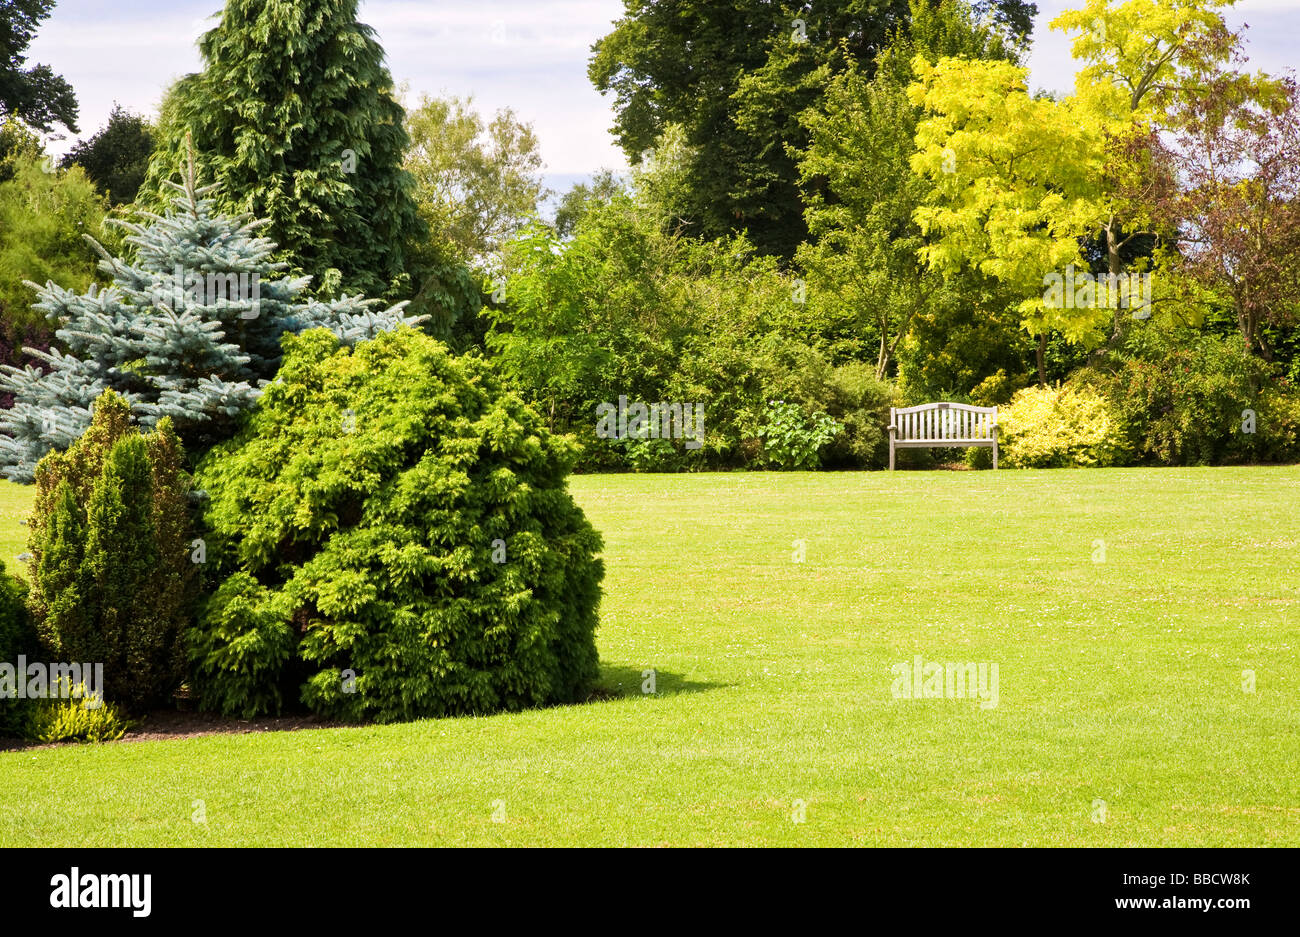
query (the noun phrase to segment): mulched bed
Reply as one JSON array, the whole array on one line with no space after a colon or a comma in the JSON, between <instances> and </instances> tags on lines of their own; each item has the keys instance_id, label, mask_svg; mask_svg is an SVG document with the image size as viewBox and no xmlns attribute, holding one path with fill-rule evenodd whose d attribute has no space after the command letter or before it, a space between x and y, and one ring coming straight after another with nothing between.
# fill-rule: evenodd
<instances>
[{"instance_id":1,"label":"mulched bed","mask_svg":"<svg viewBox=\"0 0 1300 937\"><path fill-rule=\"evenodd\" d=\"M190 738L220 734L242 734L260 732L276 732L338 727L343 723L332 722L311 714L274 717L263 717L247 720L224 717L207 713L172 710L158 710L138 719L132 729L127 732L120 742L152 741ZM50 743L37 743L16 739L0 739L0 751L52 747L59 745L82 744L74 742Z\"/></svg>"}]
</instances>

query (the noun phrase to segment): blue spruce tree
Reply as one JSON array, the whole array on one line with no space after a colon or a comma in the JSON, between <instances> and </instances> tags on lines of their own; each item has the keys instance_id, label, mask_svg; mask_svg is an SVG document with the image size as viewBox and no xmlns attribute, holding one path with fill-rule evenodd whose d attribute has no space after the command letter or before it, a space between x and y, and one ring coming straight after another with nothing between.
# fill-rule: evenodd
<instances>
[{"instance_id":1,"label":"blue spruce tree","mask_svg":"<svg viewBox=\"0 0 1300 937\"><path fill-rule=\"evenodd\" d=\"M67 351L25 349L45 367L0 368L0 386L15 395L14 407L0 414L0 472L12 480L30 483L37 463L47 451L66 449L91 423L91 403L108 387L126 397L137 420L146 427L169 415L188 449L201 451L232 433L235 418L251 406L279 366L281 335L324 326L349 345L402 324L416 325L427 317L406 316L403 303L379 311L380 301L349 296L323 303L306 294L310 278L284 276L286 265L269 261L276 244L255 234L267 221L215 213L213 186L197 187L192 157L183 184L165 183L174 192L173 207L162 216L143 212L144 225L112 219L130 231L125 241L135 247L133 263L112 256L92 238L87 238L103 258L98 267L113 283L78 294L48 282L43 287L27 281L39 296L35 307L44 313Z\"/></svg>"}]
</instances>

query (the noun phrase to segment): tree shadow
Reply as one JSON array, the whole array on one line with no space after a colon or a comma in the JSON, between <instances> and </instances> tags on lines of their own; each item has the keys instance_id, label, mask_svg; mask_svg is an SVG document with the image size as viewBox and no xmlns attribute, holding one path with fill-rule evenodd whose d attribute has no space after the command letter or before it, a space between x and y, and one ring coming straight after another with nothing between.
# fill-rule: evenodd
<instances>
[{"instance_id":1,"label":"tree shadow","mask_svg":"<svg viewBox=\"0 0 1300 937\"><path fill-rule=\"evenodd\" d=\"M673 696L685 693L701 692L724 687L729 684L722 683L691 681L678 674L649 666L639 667L601 662L601 675L587 702L595 702L632 697L651 696ZM646 691L653 685L653 694Z\"/></svg>"}]
</instances>

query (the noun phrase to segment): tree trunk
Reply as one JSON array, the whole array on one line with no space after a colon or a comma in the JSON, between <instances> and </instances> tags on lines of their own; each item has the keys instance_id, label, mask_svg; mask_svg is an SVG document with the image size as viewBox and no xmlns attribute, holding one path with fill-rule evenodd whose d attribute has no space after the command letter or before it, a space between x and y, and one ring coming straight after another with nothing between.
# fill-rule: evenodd
<instances>
[{"instance_id":1,"label":"tree trunk","mask_svg":"<svg viewBox=\"0 0 1300 937\"><path fill-rule=\"evenodd\" d=\"M1116 282L1115 277L1122 273L1122 263L1119 250L1119 233L1113 223L1106 228L1108 272L1112 278L1108 280L1108 286L1113 287ZM1123 336L1125 329L1124 319L1128 309L1116 302L1112 325L1111 346L1116 345Z\"/></svg>"},{"instance_id":2,"label":"tree trunk","mask_svg":"<svg viewBox=\"0 0 1300 937\"><path fill-rule=\"evenodd\" d=\"M1045 361L1046 345L1047 338L1046 333L1040 333L1038 345L1036 349L1036 355L1038 375L1040 387L1046 387Z\"/></svg>"}]
</instances>

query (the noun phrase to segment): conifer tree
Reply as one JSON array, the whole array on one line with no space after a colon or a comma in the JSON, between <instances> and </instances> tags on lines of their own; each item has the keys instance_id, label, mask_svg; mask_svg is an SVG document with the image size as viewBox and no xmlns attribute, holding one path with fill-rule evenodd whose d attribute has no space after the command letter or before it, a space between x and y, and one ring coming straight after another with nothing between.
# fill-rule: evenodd
<instances>
[{"instance_id":1,"label":"conifer tree","mask_svg":"<svg viewBox=\"0 0 1300 937\"><path fill-rule=\"evenodd\" d=\"M270 262L276 244L256 234L267 222L217 213L213 185L197 187L192 155L183 185L168 182L174 206L162 216L144 212L144 225L112 219L131 233L124 240L134 248L134 260L114 257L88 237L102 258L98 269L113 280L108 288L75 293L48 281L44 287L28 282L38 292L38 304L67 351L24 349L45 367L2 367L0 387L14 393L15 405L0 418L0 465L6 478L30 482L37 462L48 451L65 449L91 424L91 403L107 388L125 397L138 421L148 427L169 416L187 446L201 451L231 433L233 420L254 402L279 365L281 335L323 325L349 345L402 323L416 324L424 318L406 316L403 302L381 312L374 301L346 295L328 303L300 297L311 279L284 275L285 263Z\"/></svg>"},{"instance_id":2,"label":"conifer tree","mask_svg":"<svg viewBox=\"0 0 1300 937\"><path fill-rule=\"evenodd\" d=\"M152 514L151 475L145 440L136 433L120 438L110 451L102 474L96 482L87 510L85 555L80 571L84 601L94 618L92 634L96 644L105 645L104 658L73 656L77 660L101 660L105 665L105 697L138 705L160 701L164 688L152 686L157 680L156 672L172 658L168 638L174 643L178 634L173 626L170 636L158 617L155 584L159 556Z\"/></svg>"},{"instance_id":3,"label":"conifer tree","mask_svg":"<svg viewBox=\"0 0 1300 937\"><path fill-rule=\"evenodd\" d=\"M184 453L167 417L145 436L131 425L127 400L108 390L95 403L94 422L68 452L48 454L37 468L34 510L29 523L33 579L27 602L46 646L69 662L102 662L108 699L141 708L164 702L186 675L182 633L189 624L197 589L197 568L190 556L189 476L183 471Z\"/></svg>"},{"instance_id":4,"label":"conifer tree","mask_svg":"<svg viewBox=\"0 0 1300 937\"><path fill-rule=\"evenodd\" d=\"M88 655L86 660L103 661L103 649L95 646L93 636L84 627L87 617L80 592L79 573L85 550L85 516L74 496L72 486L67 479L62 479L55 490L49 512L44 519L44 550L35 565L35 580L42 587L38 617L41 636L55 653L64 654L64 642Z\"/></svg>"},{"instance_id":5,"label":"conifer tree","mask_svg":"<svg viewBox=\"0 0 1300 937\"><path fill-rule=\"evenodd\" d=\"M371 28L357 21L357 0L227 0L218 24L199 39L204 71L183 77L171 90L162 109L158 142L140 198L158 205L167 197L163 182L184 169L186 133L192 133L204 174L221 185L221 207L270 219L269 236L278 243L292 272L312 275L329 296L334 288L388 299L407 298L417 286L408 277L408 249L428 237L411 194L413 181L401 164L409 141L382 50Z\"/></svg>"}]
</instances>

